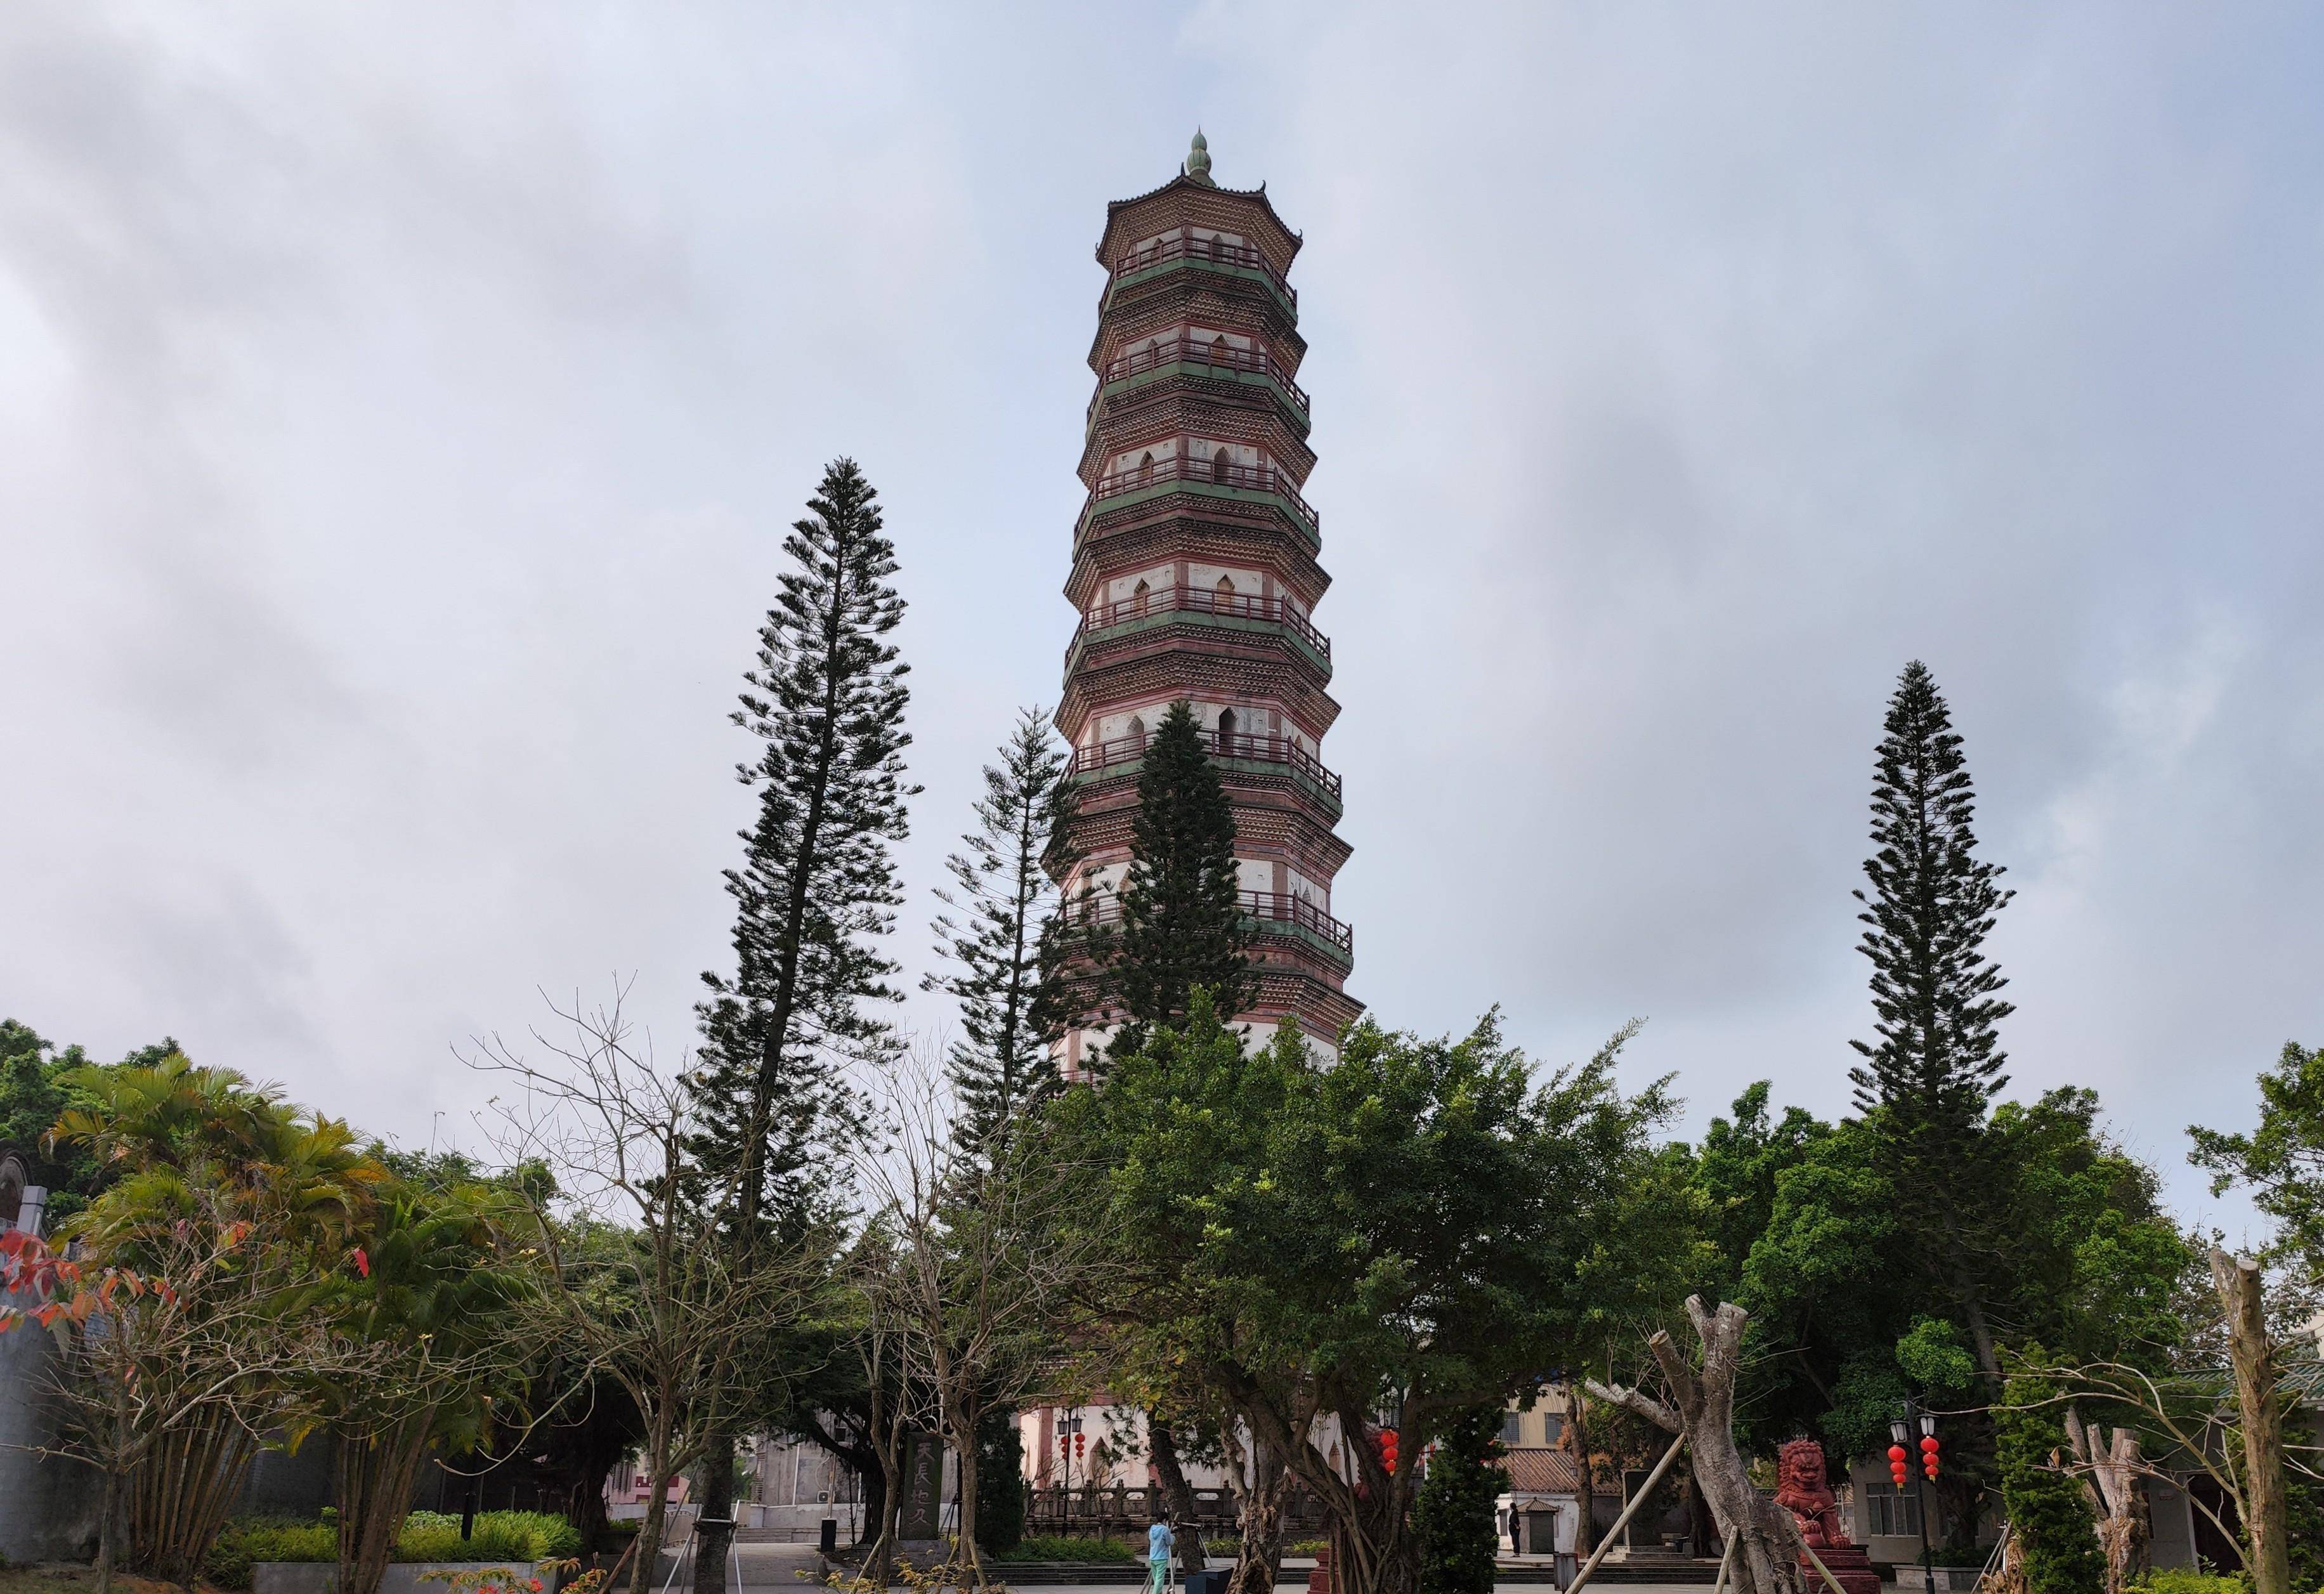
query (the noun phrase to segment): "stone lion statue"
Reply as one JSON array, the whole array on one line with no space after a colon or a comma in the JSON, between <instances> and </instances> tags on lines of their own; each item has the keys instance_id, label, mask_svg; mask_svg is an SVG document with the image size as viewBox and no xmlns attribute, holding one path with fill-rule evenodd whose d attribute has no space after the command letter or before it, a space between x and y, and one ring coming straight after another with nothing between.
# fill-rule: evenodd
<instances>
[{"instance_id":1,"label":"stone lion statue","mask_svg":"<svg viewBox=\"0 0 2324 1594\"><path fill-rule=\"evenodd\" d=\"M1828 1486L1826 1460L1819 1442L1802 1436L1780 1446L1778 1482L1775 1501L1794 1514L1807 1544L1817 1549L1851 1547L1852 1542L1841 1525L1834 1494Z\"/></svg>"}]
</instances>

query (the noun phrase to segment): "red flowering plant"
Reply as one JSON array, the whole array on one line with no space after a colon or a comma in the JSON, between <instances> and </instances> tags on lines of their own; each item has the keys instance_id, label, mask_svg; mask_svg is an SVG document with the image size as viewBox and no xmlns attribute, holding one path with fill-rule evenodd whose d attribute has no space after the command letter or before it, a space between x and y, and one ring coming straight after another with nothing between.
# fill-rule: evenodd
<instances>
[{"instance_id":1,"label":"red flowering plant","mask_svg":"<svg viewBox=\"0 0 2324 1594\"><path fill-rule=\"evenodd\" d=\"M175 1054L151 1066L79 1070L66 1078L88 1104L64 1114L49 1138L88 1148L112 1181L59 1235L63 1249L23 1234L0 1239L0 1331L38 1325L57 1338L51 1378L68 1420L53 1451L88 1462L106 1481L99 1533L99 1585L107 1589L117 1562L145 1574L189 1584L263 1445L295 1420L305 1397L301 1377L325 1328L318 1277L340 1267L384 1174L344 1124L307 1115L229 1070L197 1068Z\"/></svg>"}]
</instances>

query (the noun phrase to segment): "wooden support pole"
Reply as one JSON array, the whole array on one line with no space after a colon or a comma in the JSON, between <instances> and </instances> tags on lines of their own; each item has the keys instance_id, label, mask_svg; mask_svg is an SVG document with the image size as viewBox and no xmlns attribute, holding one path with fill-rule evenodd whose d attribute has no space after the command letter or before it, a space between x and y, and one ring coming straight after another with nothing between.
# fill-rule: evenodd
<instances>
[{"instance_id":1,"label":"wooden support pole","mask_svg":"<svg viewBox=\"0 0 2324 1594\"><path fill-rule=\"evenodd\" d=\"M1649 1496L1678 1456L1686 1440L1682 1433L1675 1437L1644 1484L1625 1506L1623 1510L1585 1564L1579 1571L1563 1594L1575 1594L1582 1588L1628 1523L1632 1516ZM1589 1464L1585 1456L1583 1465Z\"/></svg>"}]
</instances>

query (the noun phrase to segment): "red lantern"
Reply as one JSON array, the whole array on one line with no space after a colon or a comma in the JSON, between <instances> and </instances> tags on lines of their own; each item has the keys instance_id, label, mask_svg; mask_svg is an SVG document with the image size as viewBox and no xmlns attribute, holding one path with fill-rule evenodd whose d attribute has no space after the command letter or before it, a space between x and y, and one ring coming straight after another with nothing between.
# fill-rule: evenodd
<instances>
[{"instance_id":1,"label":"red lantern","mask_svg":"<svg viewBox=\"0 0 2324 1594\"><path fill-rule=\"evenodd\" d=\"M1398 1433L1394 1430L1383 1429L1379 1435L1380 1453L1384 1470L1392 1476L1397 1470L1399 1450Z\"/></svg>"},{"instance_id":2,"label":"red lantern","mask_svg":"<svg viewBox=\"0 0 2324 1594\"><path fill-rule=\"evenodd\" d=\"M1940 1442L1933 1433L1923 1437L1920 1442L1921 1458L1925 1477L1933 1480L1938 1477L1940 1469Z\"/></svg>"},{"instance_id":3,"label":"red lantern","mask_svg":"<svg viewBox=\"0 0 2324 1594\"><path fill-rule=\"evenodd\" d=\"M1073 1445L1074 1456L1078 1459L1084 1455L1085 1451L1085 1436L1082 1433L1077 1432L1073 1436Z\"/></svg>"},{"instance_id":4,"label":"red lantern","mask_svg":"<svg viewBox=\"0 0 2324 1594\"><path fill-rule=\"evenodd\" d=\"M1906 1450L1900 1444L1893 1444L1888 1451L1889 1470L1894 1482L1901 1488L1907 1476Z\"/></svg>"}]
</instances>

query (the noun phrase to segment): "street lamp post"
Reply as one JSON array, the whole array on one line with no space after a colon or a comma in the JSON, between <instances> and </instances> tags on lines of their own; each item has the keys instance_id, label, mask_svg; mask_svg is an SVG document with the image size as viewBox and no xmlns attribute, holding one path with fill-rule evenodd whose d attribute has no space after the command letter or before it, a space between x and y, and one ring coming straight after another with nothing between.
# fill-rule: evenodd
<instances>
[{"instance_id":1,"label":"street lamp post","mask_svg":"<svg viewBox=\"0 0 2324 1594\"><path fill-rule=\"evenodd\" d=\"M1927 1594L1935 1594L1932 1554L1929 1533L1929 1506L1925 1483L1936 1469L1935 1415L1920 1410L1908 1397L1889 1424L1893 1441L1890 1455L1892 1473L1901 1490L1904 1467L1916 1458L1921 1463L1914 1484L1919 1521L1924 1586ZM1916 1426L1920 1436L1918 1458L1914 1457L1911 1449Z\"/></svg>"}]
</instances>

